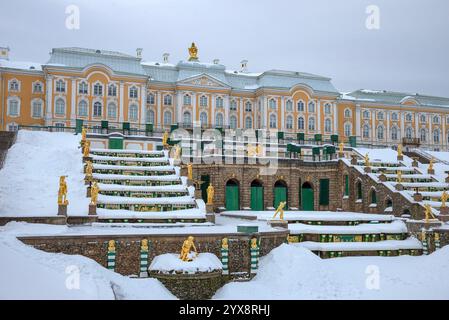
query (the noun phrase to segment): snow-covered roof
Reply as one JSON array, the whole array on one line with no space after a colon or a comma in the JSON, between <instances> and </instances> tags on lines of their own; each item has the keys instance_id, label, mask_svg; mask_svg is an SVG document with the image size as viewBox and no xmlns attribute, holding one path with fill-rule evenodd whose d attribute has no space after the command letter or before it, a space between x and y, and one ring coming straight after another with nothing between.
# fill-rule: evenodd
<instances>
[{"instance_id":1,"label":"snow-covered roof","mask_svg":"<svg viewBox=\"0 0 449 320\"><path fill-rule=\"evenodd\" d=\"M0 59L0 68L16 69L20 70L37 71L42 71L42 63L23 61L11 61L3 59Z\"/></svg>"}]
</instances>

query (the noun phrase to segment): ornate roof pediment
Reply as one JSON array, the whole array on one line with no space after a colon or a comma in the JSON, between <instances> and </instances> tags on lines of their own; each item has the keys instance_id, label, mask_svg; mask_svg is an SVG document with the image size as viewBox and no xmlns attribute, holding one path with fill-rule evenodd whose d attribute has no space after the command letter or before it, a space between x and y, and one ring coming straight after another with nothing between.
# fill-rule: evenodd
<instances>
[{"instance_id":1,"label":"ornate roof pediment","mask_svg":"<svg viewBox=\"0 0 449 320\"><path fill-rule=\"evenodd\" d=\"M177 82L179 85L188 85L206 87L223 88L227 88L231 87L227 84L209 75L205 74L201 74L201 75L194 76L181 80Z\"/></svg>"}]
</instances>

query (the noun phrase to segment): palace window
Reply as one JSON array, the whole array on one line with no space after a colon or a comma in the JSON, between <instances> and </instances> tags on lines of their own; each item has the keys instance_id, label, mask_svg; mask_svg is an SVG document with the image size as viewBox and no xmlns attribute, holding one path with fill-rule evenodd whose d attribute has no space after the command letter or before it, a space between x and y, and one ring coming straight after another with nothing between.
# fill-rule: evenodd
<instances>
[{"instance_id":1,"label":"palace window","mask_svg":"<svg viewBox=\"0 0 449 320\"><path fill-rule=\"evenodd\" d=\"M164 114L164 125L171 125L172 123L172 115L170 111L165 111Z\"/></svg>"},{"instance_id":2,"label":"palace window","mask_svg":"<svg viewBox=\"0 0 449 320\"><path fill-rule=\"evenodd\" d=\"M398 128L395 126L394 125L391 129L391 139L394 140L398 140Z\"/></svg>"},{"instance_id":3,"label":"palace window","mask_svg":"<svg viewBox=\"0 0 449 320\"><path fill-rule=\"evenodd\" d=\"M65 101L62 99L60 98L56 100L55 105L55 114L58 115L65 115Z\"/></svg>"},{"instance_id":4,"label":"palace window","mask_svg":"<svg viewBox=\"0 0 449 320\"><path fill-rule=\"evenodd\" d=\"M287 100L286 103L286 110L290 112L290 110L291 112L293 108L293 104L291 100Z\"/></svg>"},{"instance_id":5,"label":"palace window","mask_svg":"<svg viewBox=\"0 0 449 320\"><path fill-rule=\"evenodd\" d=\"M18 81L14 79L9 82L9 91L17 91L15 92L19 91L19 88L20 86Z\"/></svg>"},{"instance_id":6,"label":"palace window","mask_svg":"<svg viewBox=\"0 0 449 320\"><path fill-rule=\"evenodd\" d=\"M221 97L217 97L216 100L216 107L219 108L223 108L223 103L224 105L223 98Z\"/></svg>"},{"instance_id":7,"label":"palace window","mask_svg":"<svg viewBox=\"0 0 449 320\"><path fill-rule=\"evenodd\" d=\"M413 131L412 127L407 127L406 130L406 138L411 139L413 136Z\"/></svg>"},{"instance_id":8,"label":"palace window","mask_svg":"<svg viewBox=\"0 0 449 320\"><path fill-rule=\"evenodd\" d=\"M155 104L155 97L153 93L148 93L147 98L147 104L155 105L153 104Z\"/></svg>"},{"instance_id":9,"label":"palace window","mask_svg":"<svg viewBox=\"0 0 449 320\"><path fill-rule=\"evenodd\" d=\"M40 82L36 82L38 83L34 83L33 86L33 92L36 93L41 93L43 92L42 83Z\"/></svg>"},{"instance_id":10,"label":"palace window","mask_svg":"<svg viewBox=\"0 0 449 320\"><path fill-rule=\"evenodd\" d=\"M299 117L298 120L298 129L300 130L304 130L305 126L305 122L303 117Z\"/></svg>"},{"instance_id":11,"label":"palace window","mask_svg":"<svg viewBox=\"0 0 449 320\"><path fill-rule=\"evenodd\" d=\"M315 119L314 117L310 117L308 120L308 130L311 131L315 131Z\"/></svg>"},{"instance_id":12,"label":"palace window","mask_svg":"<svg viewBox=\"0 0 449 320\"><path fill-rule=\"evenodd\" d=\"M19 128L17 123L10 123L7 125L8 131L18 131Z\"/></svg>"},{"instance_id":13,"label":"palace window","mask_svg":"<svg viewBox=\"0 0 449 320\"><path fill-rule=\"evenodd\" d=\"M187 94L185 96L184 94L183 100L183 104L186 106L190 106L191 104L191 96Z\"/></svg>"},{"instance_id":14,"label":"palace window","mask_svg":"<svg viewBox=\"0 0 449 320\"><path fill-rule=\"evenodd\" d=\"M97 96L102 96L103 92L103 87L100 83L96 83L94 86L94 95Z\"/></svg>"},{"instance_id":15,"label":"palace window","mask_svg":"<svg viewBox=\"0 0 449 320\"><path fill-rule=\"evenodd\" d=\"M436 115L433 117L433 124L439 124L440 122L440 117Z\"/></svg>"},{"instance_id":16,"label":"palace window","mask_svg":"<svg viewBox=\"0 0 449 320\"><path fill-rule=\"evenodd\" d=\"M378 126L377 129L377 139L379 140L383 140L384 138L384 127L382 126Z\"/></svg>"},{"instance_id":17,"label":"palace window","mask_svg":"<svg viewBox=\"0 0 449 320\"><path fill-rule=\"evenodd\" d=\"M215 125L218 127L223 127L223 115L222 113L218 113L216 116L215 121Z\"/></svg>"},{"instance_id":18,"label":"palace window","mask_svg":"<svg viewBox=\"0 0 449 320\"><path fill-rule=\"evenodd\" d=\"M8 100L8 115L11 116L19 116L20 110L20 106L19 101L17 98L13 98L13 99Z\"/></svg>"},{"instance_id":19,"label":"palace window","mask_svg":"<svg viewBox=\"0 0 449 320\"><path fill-rule=\"evenodd\" d=\"M187 111L186 110L183 114L183 124L186 126L190 126L192 123L191 113Z\"/></svg>"},{"instance_id":20,"label":"palace window","mask_svg":"<svg viewBox=\"0 0 449 320\"><path fill-rule=\"evenodd\" d=\"M270 109L276 109L276 100L274 99L270 99L269 101L269 105Z\"/></svg>"},{"instance_id":21,"label":"palace window","mask_svg":"<svg viewBox=\"0 0 449 320\"><path fill-rule=\"evenodd\" d=\"M391 115L392 121L398 121L398 114L395 112L394 111Z\"/></svg>"},{"instance_id":22,"label":"palace window","mask_svg":"<svg viewBox=\"0 0 449 320\"><path fill-rule=\"evenodd\" d=\"M208 103L208 97L203 95L203 96L200 97L200 106L203 107L207 107Z\"/></svg>"},{"instance_id":23,"label":"palace window","mask_svg":"<svg viewBox=\"0 0 449 320\"><path fill-rule=\"evenodd\" d=\"M154 124L155 117L155 113L154 111L150 109L149 111L147 108L146 117L146 123Z\"/></svg>"},{"instance_id":24,"label":"palace window","mask_svg":"<svg viewBox=\"0 0 449 320\"><path fill-rule=\"evenodd\" d=\"M168 105L166 106L172 105L172 96L170 95L165 95L164 98L164 105Z\"/></svg>"},{"instance_id":25,"label":"palace window","mask_svg":"<svg viewBox=\"0 0 449 320\"><path fill-rule=\"evenodd\" d=\"M439 129L435 129L433 132L433 140L434 144L439 144L440 142L440 131Z\"/></svg>"},{"instance_id":26,"label":"palace window","mask_svg":"<svg viewBox=\"0 0 449 320\"><path fill-rule=\"evenodd\" d=\"M248 100L245 104L245 111L248 112L252 112L252 105Z\"/></svg>"},{"instance_id":27,"label":"palace window","mask_svg":"<svg viewBox=\"0 0 449 320\"><path fill-rule=\"evenodd\" d=\"M245 120L245 128L247 129L251 129L252 127L252 118L250 117L246 117Z\"/></svg>"},{"instance_id":28,"label":"palace window","mask_svg":"<svg viewBox=\"0 0 449 320\"><path fill-rule=\"evenodd\" d=\"M101 117L102 115L102 106L101 102L98 102L98 101L94 103L93 108L93 117Z\"/></svg>"},{"instance_id":29,"label":"palace window","mask_svg":"<svg viewBox=\"0 0 449 320\"><path fill-rule=\"evenodd\" d=\"M370 119L370 112L366 110L363 112L363 118L366 119Z\"/></svg>"},{"instance_id":30,"label":"palace window","mask_svg":"<svg viewBox=\"0 0 449 320\"><path fill-rule=\"evenodd\" d=\"M83 100L79 102L78 107L78 116L83 117L87 117L88 115L88 105L86 101Z\"/></svg>"},{"instance_id":31,"label":"palace window","mask_svg":"<svg viewBox=\"0 0 449 320\"><path fill-rule=\"evenodd\" d=\"M32 117L37 118L41 118L42 116L42 101L38 100L34 100L32 104Z\"/></svg>"},{"instance_id":32,"label":"palace window","mask_svg":"<svg viewBox=\"0 0 449 320\"><path fill-rule=\"evenodd\" d=\"M304 102L302 101L298 101L297 106L298 112L304 112Z\"/></svg>"},{"instance_id":33,"label":"palace window","mask_svg":"<svg viewBox=\"0 0 449 320\"><path fill-rule=\"evenodd\" d=\"M81 94L88 94L88 86L86 82L81 82L79 85L78 89L78 93Z\"/></svg>"},{"instance_id":34,"label":"palace window","mask_svg":"<svg viewBox=\"0 0 449 320\"><path fill-rule=\"evenodd\" d=\"M329 115L330 113L331 115L331 105L328 103L326 103L324 107L325 114Z\"/></svg>"},{"instance_id":35,"label":"palace window","mask_svg":"<svg viewBox=\"0 0 449 320\"><path fill-rule=\"evenodd\" d=\"M131 121L137 121L138 119L138 106L135 104L133 104L129 106L129 114L128 114L130 122Z\"/></svg>"},{"instance_id":36,"label":"palace window","mask_svg":"<svg viewBox=\"0 0 449 320\"><path fill-rule=\"evenodd\" d=\"M384 113L382 112L378 112L377 115L377 119L380 120L384 120Z\"/></svg>"},{"instance_id":37,"label":"palace window","mask_svg":"<svg viewBox=\"0 0 449 320\"><path fill-rule=\"evenodd\" d=\"M370 136L370 128L369 126L365 124L363 127L363 138L369 138Z\"/></svg>"},{"instance_id":38,"label":"palace window","mask_svg":"<svg viewBox=\"0 0 449 320\"><path fill-rule=\"evenodd\" d=\"M129 89L129 98L133 99L137 99L138 97L138 91L137 87L133 86Z\"/></svg>"},{"instance_id":39,"label":"palace window","mask_svg":"<svg viewBox=\"0 0 449 320\"><path fill-rule=\"evenodd\" d=\"M108 118L113 119L115 119L117 115L117 108L116 104L111 102L111 103L108 104L107 110L107 114Z\"/></svg>"},{"instance_id":40,"label":"palace window","mask_svg":"<svg viewBox=\"0 0 449 320\"><path fill-rule=\"evenodd\" d=\"M344 117L347 118L351 118L352 114L350 109L345 109L344 113Z\"/></svg>"},{"instance_id":41,"label":"palace window","mask_svg":"<svg viewBox=\"0 0 449 320\"><path fill-rule=\"evenodd\" d=\"M202 112L200 115L200 120L201 126L207 126L208 122L208 116L206 112Z\"/></svg>"},{"instance_id":42,"label":"palace window","mask_svg":"<svg viewBox=\"0 0 449 320\"><path fill-rule=\"evenodd\" d=\"M55 123L56 131L57 132L64 132L65 130L65 123Z\"/></svg>"},{"instance_id":43,"label":"palace window","mask_svg":"<svg viewBox=\"0 0 449 320\"><path fill-rule=\"evenodd\" d=\"M315 104L312 100L310 103L309 101L308 108L308 112L310 113L314 113L315 111Z\"/></svg>"},{"instance_id":44,"label":"palace window","mask_svg":"<svg viewBox=\"0 0 449 320\"><path fill-rule=\"evenodd\" d=\"M427 134L426 129L422 128L420 130L420 139L422 142L426 142L427 140Z\"/></svg>"},{"instance_id":45,"label":"palace window","mask_svg":"<svg viewBox=\"0 0 449 320\"><path fill-rule=\"evenodd\" d=\"M230 110L235 111L237 110L237 104L235 100L232 100L230 104Z\"/></svg>"},{"instance_id":46,"label":"palace window","mask_svg":"<svg viewBox=\"0 0 449 320\"><path fill-rule=\"evenodd\" d=\"M270 116L270 124L269 122L270 128L276 128L277 126L277 119L276 115L272 114Z\"/></svg>"},{"instance_id":47,"label":"palace window","mask_svg":"<svg viewBox=\"0 0 449 320\"><path fill-rule=\"evenodd\" d=\"M117 86L113 84L112 84L108 86L108 96L112 96L113 97L117 96Z\"/></svg>"},{"instance_id":48,"label":"palace window","mask_svg":"<svg viewBox=\"0 0 449 320\"><path fill-rule=\"evenodd\" d=\"M406 121L408 122L412 122L412 118L413 118L412 114L408 113L407 113L405 117Z\"/></svg>"},{"instance_id":49,"label":"palace window","mask_svg":"<svg viewBox=\"0 0 449 320\"><path fill-rule=\"evenodd\" d=\"M332 126L331 119L326 119L325 122L325 132L329 133L332 132Z\"/></svg>"},{"instance_id":50,"label":"palace window","mask_svg":"<svg viewBox=\"0 0 449 320\"><path fill-rule=\"evenodd\" d=\"M57 80L59 81L56 81L56 92L64 93L65 91L65 81L61 80Z\"/></svg>"},{"instance_id":51,"label":"palace window","mask_svg":"<svg viewBox=\"0 0 449 320\"><path fill-rule=\"evenodd\" d=\"M420 121L421 123L425 123L426 121L426 115L422 114L421 116L420 114Z\"/></svg>"},{"instance_id":52,"label":"palace window","mask_svg":"<svg viewBox=\"0 0 449 320\"><path fill-rule=\"evenodd\" d=\"M237 117L233 115L230 118L230 128L232 129L236 129L237 125Z\"/></svg>"},{"instance_id":53,"label":"palace window","mask_svg":"<svg viewBox=\"0 0 449 320\"><path fill-rule=\"evenodd\" d=\"M291 116L287 116L286 123L286 128L288 129L292 129L293 127L293 117Z\"/></svg>"},{"instance_id":54,"label":"palace window","mask_svg":"<svg viewBox=\"0 0 449 320\"><path fill-rule=\"evenodd\" d=\"M345 137L347 137L351 136L352 132L352 127L351 123L345 123L344 128L344 133Z\"/></svg>"}]
</instances>

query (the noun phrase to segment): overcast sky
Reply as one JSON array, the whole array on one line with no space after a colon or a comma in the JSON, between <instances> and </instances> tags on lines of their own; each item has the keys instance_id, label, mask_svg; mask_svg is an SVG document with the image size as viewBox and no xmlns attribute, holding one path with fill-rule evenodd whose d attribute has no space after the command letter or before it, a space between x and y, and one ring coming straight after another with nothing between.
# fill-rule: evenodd
<instances>
[{"instance_id":1,"label":"overcast sky","mask_svg":"<svg viewBox=\"0 0 449 320\"><path fill-rule=\"evenodd\" d=\"M41 62L47 62L51 48L73 46L119 51L135 55L135 48L143 47L143 59L149 61L160 61L164 52L170 53L170 62L175 63L187 57L187 48L193 40L199 48L200 61L209 62L216 58L229 69L238 69L239 61L247 58L249 70L255 72L273 69L279 69L308 72L331 77L336 88L343 92L362 88L391 90L445 96L449 98L449 0L424 0L420 1L404 0L311 0L307 1L281 0L193 0L108 0L23 0L0 1L0 44L11 47L10 59ZM80 12L80 28L75 30L66 29L66 7L71 4L78 5ZM367 29L366 22L369 15L366 11L368 5L376 5L379 9L379 29Z\"/></svg>"}]
</instances>

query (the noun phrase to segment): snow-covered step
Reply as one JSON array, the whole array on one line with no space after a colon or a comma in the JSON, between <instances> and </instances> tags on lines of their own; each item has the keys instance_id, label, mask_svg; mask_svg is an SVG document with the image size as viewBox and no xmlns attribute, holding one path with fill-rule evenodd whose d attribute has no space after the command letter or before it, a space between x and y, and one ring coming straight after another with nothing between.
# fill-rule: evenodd
<instances>
[{"instance_id":1,"label":"snow-covered step","mask_svg":"<svg viewBox=\"0 0 449 320\"><path fill-rule=\"evenodd\" d=\"M372 169L372 173L377 173L392 174L396 174L398 170L399 172L400 170L403 175L408 174L416 174L417 172L415 169L407 167L376 167Z\"/></svg>"},{"instance_id":2,"label":"snow-covered step","mask_svg":"<svg viewBox=\"0 0 449 320\"><path fill-rule=\"evenodd\" d=\"M140 158L151 157L165 157L166 153L163 151L148 151L136 150L116 149L96 149L94 148L89 150L92 155L120 156L125 157L136 157Z\"/></svg>"},{"instance_id":3,"label":"snow-covered step","mask_svg":"<svg viewBox=\"0 0 449 320\"><path fill-rule=\"evenodd\" d=\"M406 189L410 188L411 189L419 188L420 191L435 191L439 190L443 191L449 189L449 183L432 181L433 182L405 182L401 183Z\"/></svg>"},{"instance_id":4,"label":"snow-covered step","mask_svg":"<svg viewBox=\"0 0 449 320\"><path fill-rule=\"evenodd\" d=\"M162 166L170 164L169 159L165 157L149 158L124 157L107 156L91 155L94 164L118 165L126 165L149 166Z\"/></svg>"},{"instance_id":5,"label":"snow-covered step","mask_svg":"<svg viewBox=\"0 0 449 320\"><path fill-rule=\"evenodd\" d=\"M137 173L143 175L170 175L176 173L176 167L168 165L164 166L133 166L113 165L97 164L93 164L93 173L115 174L119 174L132 173Z\"/></svg>"},{"instance_id":6,"label":"snow-covered step","mask_svg":"<svg viewBox=\"0 0 449 320\"><path fill-rule=\"evenodd\" d=\"M99 221L111 223L121 221L125 219L129 222L142 222L147 221L175 223L176 222L200 222L205 221L206 216L204 211L197 208L183 209L171 211L155 212L136 212L136 211L120 209L116 210L97 208L97 214L99 218Z\"/></svg>"},{"instance_id":7,"label":"snow-covered step","mask_svg":"<svg viewBox=\"0 0 449 320\"><path fill-rule=\"evenodd\" d=\"M407 226L401 221L397 220L390 223L365 223L353 226L337 225L313 225L298 223L288 225L289 230L291 235L300 234L347 234L351 235L370 234L400 234L407 233Z\"/></svg>"},{"instance_id":8,"label":"snow-covered step","mask_svg":"<svg viewBox=\"0 0 449 320\"><path fill-rule=\"evenodd\" d=\"M156 211L168 211L185 209L196 208L196 202L194 198L190 196L170 197L151 198L131 197L109 196L99 194L98 199L97 208L112 209L119 209L132 210L141 212Z\"/></svg>"},{"instance_id":9,"label":"snow-covered step","mask_svg":"<svg viewBox=\"0 0 449 320\"><path fill-rule=\"evenodd\" d=\"M158 197L170 197L190 195L187 186L183 185L147 186L135 186L115 184L109 184L99 183L98 186L100 190L100 194L113 196L134 197L147 197L151 198Z\"/></svg>"},{"instance_id":10,"label":"snow-covered step","mask_svg":"<svg viewBox=\"0 0 449 320\"><path fill-rule=\"evenodd\" d=\"M180 176L175 174L169 175L131 175L105 174L93 173L93 179L100 183L109 184L129 185L144 186L159 186L178 185L182 184L182 180Z\"/></svg>"}]
</instances>

